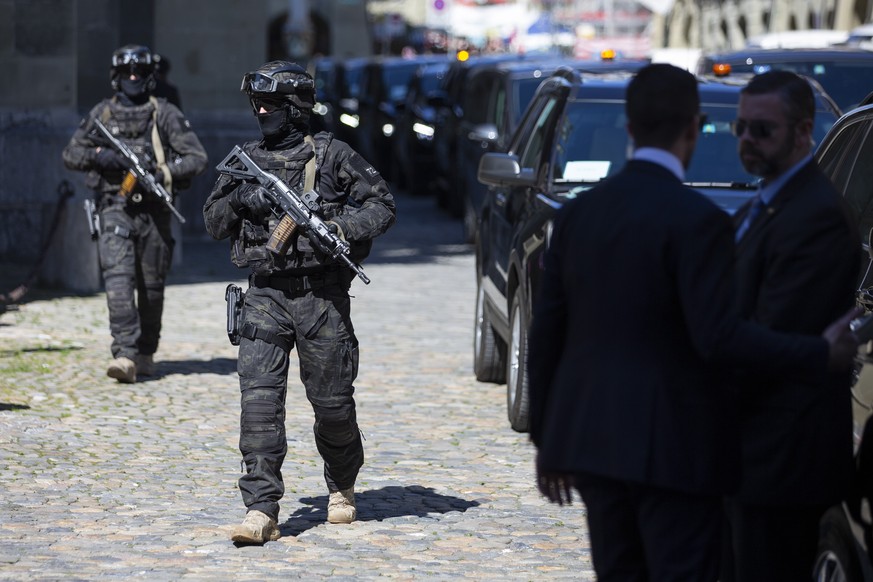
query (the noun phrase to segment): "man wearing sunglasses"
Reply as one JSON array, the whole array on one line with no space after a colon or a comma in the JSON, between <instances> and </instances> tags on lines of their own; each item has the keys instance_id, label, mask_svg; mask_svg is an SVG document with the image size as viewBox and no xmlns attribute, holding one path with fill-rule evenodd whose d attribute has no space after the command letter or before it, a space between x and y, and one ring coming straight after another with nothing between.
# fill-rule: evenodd
<instances>
[{"instance_id":1,"label":"man wearing sunglasses","mask_svg":"<svg viewBox=\"0 0 873 582\"><path fill-rule=\"evenodd\" d=\"M98 103L83 120L63 152L64 163L70 169L87 172L86 184L95 190L95 205L99 221L98 255L107 297L113 357L106 374L121 383L134 383L139 377L155 374L154 354L158 348L164 299L164 289L173 253L174 241L171 231L172 214L166 203L137 182L129 172L130 162L96 129L94 120L100 120L113 135L133 152L148 172L172 195L187 186L192 178L206 170L207 154L183 113L173 104L152 95L155 85L155 64L150 48L140 45L126 45L116 50L111 58L110 78L114 96Z\"/></svg>"},{"instance_id":2,"label":"man wearing sunglasses","mask_svg":"<svg viewBox=\"0 0 873 582\"><path fill-rule=\"evenodd\" d=\"M259 544L279 538L277 522L284 485L281 470L287 451L284 421L290 349L297 348L301 380L314 413L314 439L324 463L324 476L328 490L327 521L344 525L357 519L354 485L365 456L357 422L353 385L358 369L358 344L351 321L349 289L354 272L321 251L308 238L303 225L292 230L284 245L269 245L271 235L276 232L280 213L271 193L257 183L221 175L204 206L205 226L214 239L231 238L231 259L238 267L250 269L249 286L244 296L238 363L241 393L240 447L246 472L238 482L247 513L242 523L234 528L230 537L236 543ZM315 193L310 199L321 219L351 246L350 259L358 263L368 256L373 239L385 232L395 221L395 200L378 172L347 144L322 131L312 136L309 121L316 97L313 79L302 67L287 61L272 61L243 77L241 91L247 95L263 137L240 147L262 169L273 174L300 193Z\"/></svg>"},{"instance_id":3,"label":"man wearing sunglasses","mask_svg":"<svg viewBox=\"0 0 873 582\"><path fill-rule=\"evenodd\" d=\"M811 157L814 110L813 92L805 79L789 71L772 71L754 77L741 92L734 129L741 161L748 172L761 178L757 196L736 214L738 301L742 316L778 332L817 334L854 304L854 292L860 265L860 243L838 193ZM735 382L741 398L742 476L740 491L726 502L729 530L722 582L811 580L816 551L819 521L826 508L840 501L846 492L852 469L852 426L849 372L831 373L826 379L739 371Z\"/></svg>"}]
</instances>

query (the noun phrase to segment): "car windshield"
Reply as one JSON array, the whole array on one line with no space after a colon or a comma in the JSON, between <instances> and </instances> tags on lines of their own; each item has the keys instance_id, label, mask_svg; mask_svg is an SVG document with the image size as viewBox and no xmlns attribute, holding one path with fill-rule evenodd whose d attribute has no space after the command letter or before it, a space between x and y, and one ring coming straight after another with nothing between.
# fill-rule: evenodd
<instances>
[{"instance_id":1,"label":"car windshield","mask_svg":"<svg viewBox=\"0 0 873 582\"><path fill-rule=\"evenodd\" d=\"M759 74L772 69L789 70L816 80L843 111L848 111L858 105L863 98L870 92L870 77L873 70L873 52L868 60L847 61L831 61L823 59L793 62L756 62L752 64L741 63L731 64L732 73L750 73Z\"/></svg>"},{"instance_id":2,"label":"car windshield","mask_svg":"<svg viewBox=\"0 0 873 582\"><path fill-rule=\"evenodd\" d=\"M413 63L388 67L383 68L383 78L385 85L388 89L388 97L389 101L397 103L401 102L405 100L408 83L417 68L418 64Z\"/></svg>"},{"instance_id":3,"label":"car windshield","mask_svg":"<svg viewBox=\"0 0 873 582\"><path fill-rule=\"evenodd\" d=\"M441 86L446 73L447 66L445 67L428 69L421 74L420 79L420 89L421 93L428 94L432 93L440 89Z\"/></svg>"},{"instance_id":4,"label":"car windshield","mask_svg":"<svg viewBox=\"0 0 873 582\"><path fill-rule=\"evenodd\" d=\"M580 100L569 102L556 136L554 175L555 182L574 183L596 182L617 172L623 165L630 153L631 146L626 131L626 119L623 101L593 101ZM757 178L744 170L737 153L737 141L729 128L736 115L736 106L731 104L712 104L702 103L701 108L703 117L699 139L690 166L686 172L685 181L700 186L712 184L737 186L756 183ZM817 144L836 119L832 116L819 110L814 134Z\"/></svg>"},{"instance_id":5,"label":"car windshield","mask_svg":"<svg viewBox=\"0 0 873 582\"><path fill-rule=\"evenodd\" d=\"M363 68L362 66L355 66L345 68L344 84L345 83L343 94L344 97L356 98L359 97L360 91L360 84Z\"/></svg>"},{"instance_id":6,"label":"car windshield","mask_svg":"<svg viewBox=\"0 0 873 582\"><path fill-rule=\"evenodd\" d=\"M594 182L613 174L622 167L629 154L630 145L626 130L626 119L623 101L604 101L596 102L577 101L569 103L557 139L555 170L558 182ZM687 171L686 180L690 182L721 183L748 183L756 180L743 169L736 152L736 140L730 131L730 122L735 118L735 106L705 106L702 107L705 117L697 147L690 167Z\"/></svg>"}]
</instances>

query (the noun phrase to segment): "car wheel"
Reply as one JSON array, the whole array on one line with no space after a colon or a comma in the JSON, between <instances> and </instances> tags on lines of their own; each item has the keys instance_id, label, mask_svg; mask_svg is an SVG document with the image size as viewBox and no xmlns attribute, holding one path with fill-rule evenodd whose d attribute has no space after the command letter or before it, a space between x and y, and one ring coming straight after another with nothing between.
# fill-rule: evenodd
<instances>
[{"instance_id":1,"label":"car wheel","mask_svg":"<svg viewBox=\"0 0 873 582\"><path fill-rule=\"evenodd\" d=\"M508 417L512 428L518 432L527 432L529 428L529 402L528 381L526 363L527 353L527 319L525 315L520 293L516 293L513 299L510 314L510 338L507 359L507 403Z\"/></svg>"},{"instance_id":2,"label":"car wheel","mask_svg":"<svg viewBox=\"0 0 873 582\"><path fill-rule=\"evenodd\" d=\"M854 540L842 506L831 507L824 515L820 525L820 534L813 579L817 582L862 582L861 569L856 553Z\"/></svg>"},{"instance_id":3,"label":"car wheel","mask_svg":"<svg viewBox=\"0 0 873 582\"><path fill-rule=\"evenodd\" d=\"M505 345L497 336L490 321L485 312L484 306L485 300L484 289L480 279L476 297L474 339L474 372L477 380L482 382L503 383L505 379Z\"/></svg>"}]
</instances>

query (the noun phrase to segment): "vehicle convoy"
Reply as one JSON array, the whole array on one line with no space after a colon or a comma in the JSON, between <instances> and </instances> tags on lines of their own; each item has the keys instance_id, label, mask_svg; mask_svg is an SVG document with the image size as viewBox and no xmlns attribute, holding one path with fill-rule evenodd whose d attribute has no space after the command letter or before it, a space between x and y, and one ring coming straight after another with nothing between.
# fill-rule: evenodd
<instances>
[{"instance_id":1,"label":"vehicle convoy","mask_svg":"<svg viewBox=\"0 0 873 582\"><path fill-rule=\"evenodd\" d=\"M477 286L474 337L474 372L478 381L507 383L507 408L510 425L515 431L528 431L528 390L525 364L531 307L542 275L542 256L548 244L553 215L561 205L621 169L632 148L625 129L624 94L633 73L581 74L572 69L562 68L542 82L511 139L506 153L485 153L479 162L478 177L488 188L480 213L475 245ZM731 131L742 84L701 78L699 84L702 119L697 147L686 175L686 183L701 192L730 214L755 193L756 178L745 172L737 154L737 142ZM815 85L817 104L814 138L819 142L838 118L838 108Z\"/></svg>"}]
</instances>

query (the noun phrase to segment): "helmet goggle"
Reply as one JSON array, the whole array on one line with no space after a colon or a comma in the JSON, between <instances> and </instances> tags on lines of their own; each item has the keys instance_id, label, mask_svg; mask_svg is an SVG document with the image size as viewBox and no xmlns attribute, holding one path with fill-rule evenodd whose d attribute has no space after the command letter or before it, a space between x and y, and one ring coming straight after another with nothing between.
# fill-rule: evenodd
<instances>
[{"instance_id":1,"label":"helmet goggle","mask_svg":"<svg viewBox=\"0 0 873 582\"><path fill-rule=\"evenodd\" d=\"M314 81L311 79L291 79L280 82L269 76L255 72L244 75L240 90L249 93L276 93L289 94L298 92L300 90L310 90L314 91Z\"/></svg>"},{"instance_id":2,"label":"helmet goggle","mask_svg":"<svg viewBox=\"0 0 873 582\"><path fill-rule=\"evenodd\" d=\"M125 75L134 75L144 77L152 73L154 65L151 54L146 51L125 51L117 53L112 56L112 68L118 73Z\"/></svg>"},{"instance_id":3,"label":"helmet goggle","mask_svg":"<svg viewBox=\"0 0 873 582\"><path fill-rule=\"evenodd\" d=\"M112 66L117 67L124 65L138 64L140 65L151 66L153 63L150 53L142 51L136 52L124 52L112 55Z\"/></svg>"}]
</instances>

